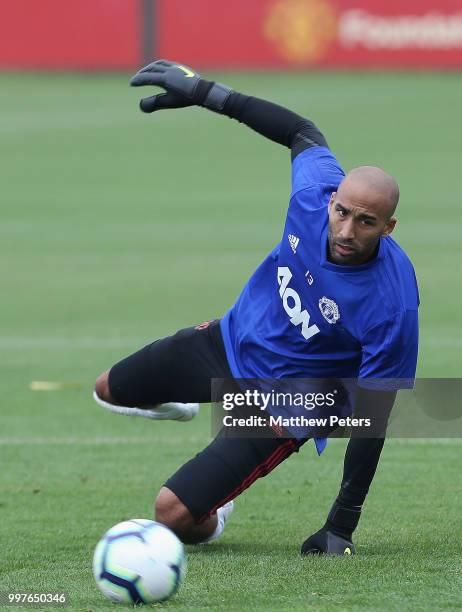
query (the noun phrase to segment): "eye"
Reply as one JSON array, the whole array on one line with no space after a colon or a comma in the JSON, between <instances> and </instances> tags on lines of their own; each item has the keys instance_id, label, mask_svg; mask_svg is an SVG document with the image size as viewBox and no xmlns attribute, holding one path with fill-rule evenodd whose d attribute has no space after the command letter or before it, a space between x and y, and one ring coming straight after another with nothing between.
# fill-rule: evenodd
<instances>
[{"instance_id":1,"label":"eye","mask_svg":"<svg viewBox=\"0 0 462 612\"><path fill-rule=\"evenodd\" d=\"M340 217L345 217L346 215L346 211L342 209L337 209L337 211Z\"/></svg>"},{"instance_id":2,"label":"eye","mask_svg":"<svg viewBox=\"0 0 462 612\"><path fill-rule=\"evenodd\" d=\"M361 221L363 224L368 226L372 226L376 223L373 220L369 219L365 219Z\"/></svg>"}]
</instances>

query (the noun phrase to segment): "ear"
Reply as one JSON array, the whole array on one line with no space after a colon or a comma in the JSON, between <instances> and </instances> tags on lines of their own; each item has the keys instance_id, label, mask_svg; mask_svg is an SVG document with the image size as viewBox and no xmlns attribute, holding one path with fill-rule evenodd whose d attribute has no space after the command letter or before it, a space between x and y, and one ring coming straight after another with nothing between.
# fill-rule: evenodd
<instances>
[{"instance_id":1,"label":"ear","mask_svg":"<svg viewBox=\"0 0 462 612\"><path fill-rule=\"evenodd\" d=\"M332 192L328 205L329 210L330 210L335 200L337 193L338 192Z\"/></svg>"},{"instance_id":2,"label":"ear","mask_svg":"<svg viewBox=\"0 0 462 612\"><path fill-rule=\"evenodd\" d=\"M397 220L395 217L391 217L385 226L385 227L382 233L382 237L385 237L391 234L396 226Z\"/></svg>"}]
</instances>

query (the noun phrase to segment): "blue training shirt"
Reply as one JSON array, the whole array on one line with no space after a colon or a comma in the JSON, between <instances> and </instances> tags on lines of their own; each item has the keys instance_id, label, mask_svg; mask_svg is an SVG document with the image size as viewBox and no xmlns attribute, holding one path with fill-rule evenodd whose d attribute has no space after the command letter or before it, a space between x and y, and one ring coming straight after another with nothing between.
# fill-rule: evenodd
<instances>
[{"instance_id":1,"label":"blue training shirt","mask_svg":"<svg viewBox=\"0 0 462 612\"><path fill-rule=\"evenodd\" d=\"M282 239L252 275L235 304L220 321L229 366L235 378L356 378L359 385L366 388L393 390L412 387L415 376L418 346L418 289L413 266L405 253L391 237L381 238L377 256L365 264L354 266L333 264L327 260L328 225L328 201L344 176L344 172L330 150L324 147L313 147L302 152L294 160L292 166L292 191Z\"/></svg>"}]
</instances>

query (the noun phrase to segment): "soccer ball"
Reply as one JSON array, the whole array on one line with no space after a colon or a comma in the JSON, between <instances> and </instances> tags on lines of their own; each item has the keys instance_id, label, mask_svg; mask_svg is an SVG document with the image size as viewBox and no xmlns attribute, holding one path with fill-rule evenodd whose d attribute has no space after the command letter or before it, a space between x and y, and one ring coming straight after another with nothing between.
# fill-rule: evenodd
<instances>
[{"instance_id":1,"label":"soccer ball","mask_svg":"<svg viewBox=\"0 0 462 612\"><path fill-rule=\"evenodd\" d=\"M96 547L93 559L93 572L97 585L104 595L114 602L134 604L164 601L174 595L182 582L186 567L184 548L181 542L171 530L159 523L144 519L133 519L119 523L106 532Z\"/></svg>"}]
</instances>

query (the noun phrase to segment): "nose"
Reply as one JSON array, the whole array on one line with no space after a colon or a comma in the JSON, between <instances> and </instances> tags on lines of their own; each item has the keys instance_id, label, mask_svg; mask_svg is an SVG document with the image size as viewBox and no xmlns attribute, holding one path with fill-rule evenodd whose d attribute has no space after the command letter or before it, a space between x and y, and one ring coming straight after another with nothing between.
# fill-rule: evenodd
<instances>
[{"instance_id":1,"label":"nose","mask_svg":"<svg viewBox=\"0 0 462 612\"><path fill-rule=\"evenodd\" d=\"M353 241L355 237L354 228L353 218L349 217L342 222L341 227L339 234L339 238L343 241L348 242Z\"/></svg>"}]
</instances>

